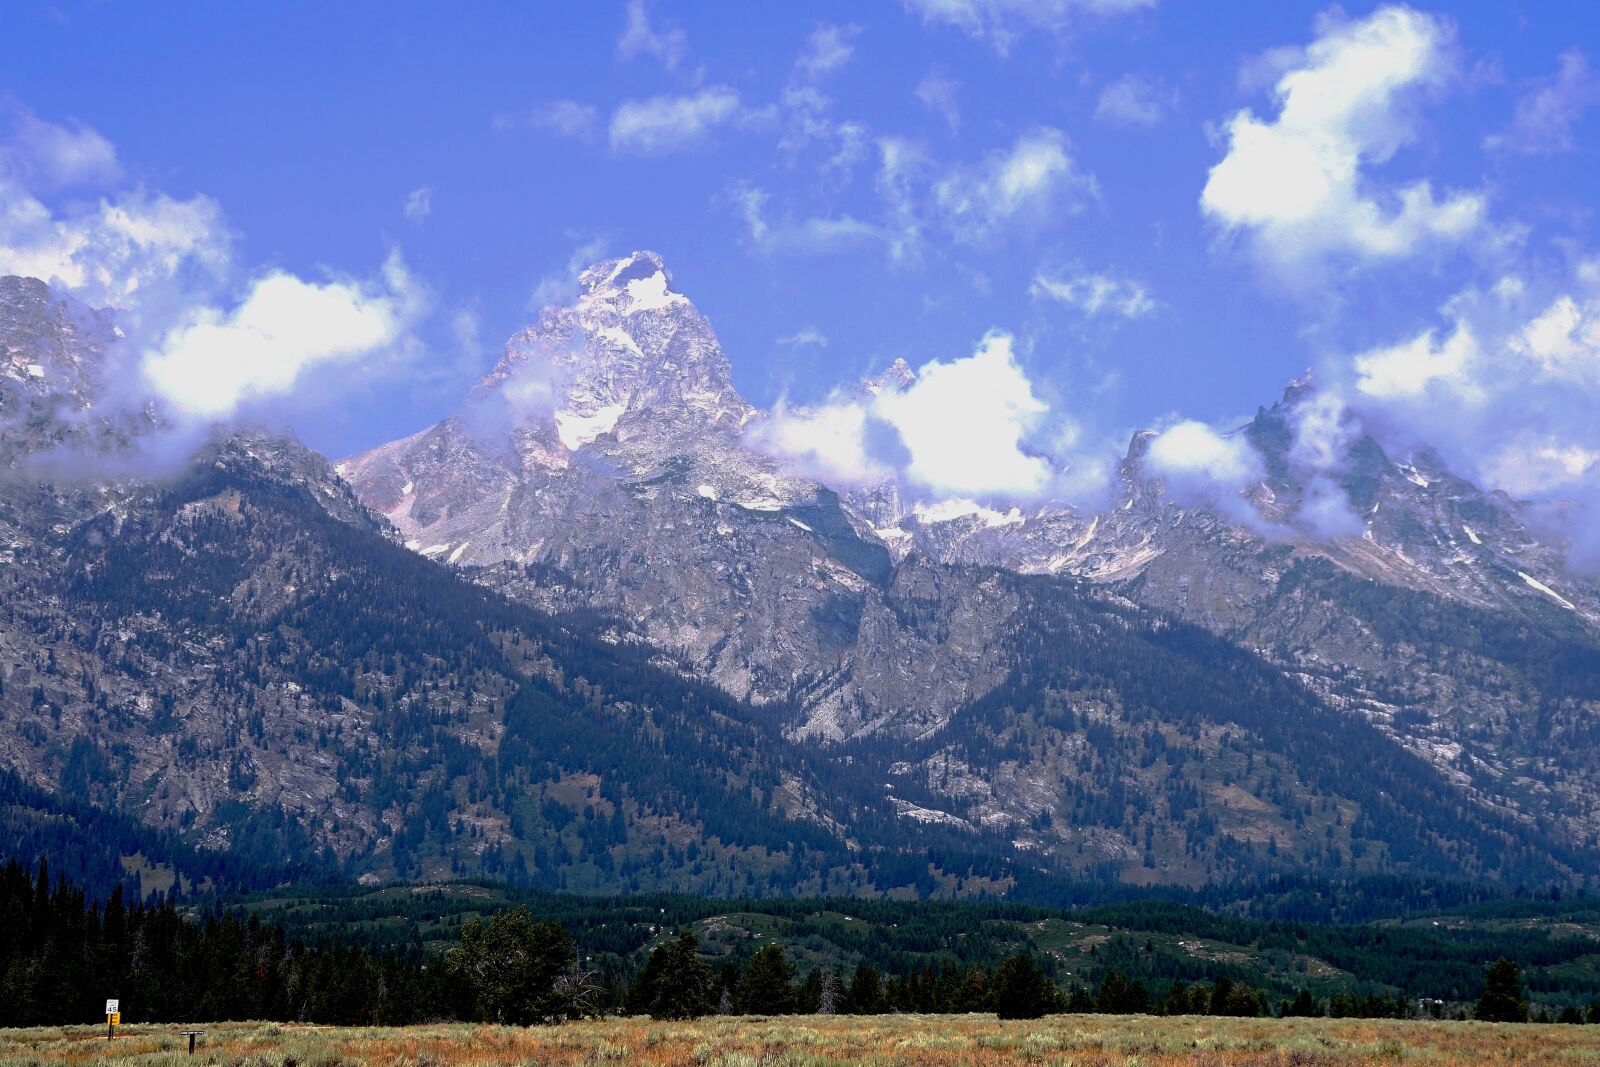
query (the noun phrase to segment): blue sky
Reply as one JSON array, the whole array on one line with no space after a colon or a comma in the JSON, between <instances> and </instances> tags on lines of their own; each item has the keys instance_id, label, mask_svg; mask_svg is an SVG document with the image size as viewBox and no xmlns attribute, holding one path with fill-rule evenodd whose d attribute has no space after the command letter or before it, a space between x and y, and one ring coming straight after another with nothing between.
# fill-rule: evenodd
<instances>
[{"instance_id":1,"label":"blue sky","mask_svg":"<svg viewBox=\"0 0 1600 1067\"><path fill-rule=\"evenodd\" d=\"M1132 428L1194 422L1217 429L1275 399L1290 378L1314 366L1354 416L1396 440L1433 439L1467 472L1525 494L1585 495L1600 478L1600 434L1587 424L1600 396L1600 269L1594 231L1600 25L1588 3L1316 4L1158 0L907 0L903 3L655 4L187 6L157 14L146 6L61 3L12 7L0 49L0 192L12 210L0 247L12 270L64 261L56 280L105 299L107 273L152 270L140 293L111 292L165 330L202 290L205 322L222 329L310 298L367 302L336 341L247 382L203 412L290 422L310 444L337 456L414 430L447 413L541 299L565 293L581 260L652 247L719 331L741 389L756 403L826 404L831 391L900 356L915 366L970 357L991 330L1010 334L1014 361L1077 457L1119 448ZM52 247L122 204L167 217L184 235L164 249L88 240L112 265L83 271L88 253ZM1188 460L1212 480L1244 476L1206 437ZM168 350L170 378L192 366Z\"/></svg>"}]
</instances>

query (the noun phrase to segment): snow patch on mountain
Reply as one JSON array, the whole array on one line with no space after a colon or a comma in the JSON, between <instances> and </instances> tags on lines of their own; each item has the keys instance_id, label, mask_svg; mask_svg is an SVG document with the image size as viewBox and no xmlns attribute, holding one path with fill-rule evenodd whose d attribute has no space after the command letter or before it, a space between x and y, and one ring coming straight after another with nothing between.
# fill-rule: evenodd
<instances>
[{"instance_id":1,"label":"snow patch on mountain","mask_svg":"<svg viewBox=\"0 0 1600 1067\"><path fill-rule=\"evenodd\" d=\"M688 302L682 294L670 291L664 271L659 270L643 279L635 279L627 283L626 292L629 303L628 310L630 314L646 311L652 311L668 309Z\"/></svg>"},{"instance_id":2,"label":"snow patch on mountain","mask_svg":"<svg viewBox=\"0 0 1600 1067\"><path fill-rule=\"evenodd\" d=\"M567 411L557 412L555 418L559 439L568 450L575 451L591 443L602 435L612 431L626 408L623 403L613 403L602 406L593 413L586 416Z\"/></svg>"},{"instance_id":3,"label":"snow patch on mountain","mask_svg":"<svg viewBox=\"0 0 1600 1067\"><path fill-rule=\"evenodd\" d=\"M1551 598L1564 607L1570 610L1576 610L1576 605L1545 584L1524 572L1518 571L1519 576L1527 585Z\"/></svg>"},{"instance_id":4,"label":"snow patch on mountain","mask_svg":"<svg viewBox=\"0 0 1600 1067\"><path fill-rule=\"evenodd\" d=\"M985 525L992 528L1020 524L1026 520L1020 508L1013 507L1004 513L966 498L950 498L931 505L917 504L912 511L919 521L932 524L943 523L970 516L975 517Z\"/></svg>"}]
</instances>

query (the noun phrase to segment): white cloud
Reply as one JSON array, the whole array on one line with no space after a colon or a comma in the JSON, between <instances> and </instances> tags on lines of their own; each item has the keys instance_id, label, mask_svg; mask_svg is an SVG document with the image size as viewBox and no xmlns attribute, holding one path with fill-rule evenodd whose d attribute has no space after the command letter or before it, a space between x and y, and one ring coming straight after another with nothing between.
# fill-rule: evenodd
<instances>
[{"instance_id":1,"label":"white cloud","mask_svg":"<svg viewBox=\"0 0 1600 1067\"><path fill-rule=\"evenodd\" d=\"M668 70L675 70L687 52L687 37L677 26L666 26L658 29L652 25L646 0L629 0L625 10L624 28L616 44L617 55L624 60L646 55L654 57Z\"/></svg>"},{"instance_id":2,"label":"white cloud","mask_svg":"<svg viewBox=\"0 0 1600 1067\"><path fill-rule=\"evenodd\" d=\"M795 333L777 339L776 344L785 347L813 347L826 348L829 344L828 338L815 325L804 327Z\"/></svg>"},{"instance_id":3,"label":"white cloud","mask_svg":"<svg viewBox=\"0 0 1600 1067\"><path fill-rule=\"evenodd\" d=\"M879 167L875 182L877 190L884 203L886 240L890 259L896 262L912 261L918 256L923 239L924 226L919 205L919 187L928 168L928 162L919 148L903 138L885 137L878 141Z\"/></svg>"},{"instance_id":4,"label":"white cloud","mask_svg":"<svg viewBox=\"0 0 1600 1067\"><path fill-rule=\"evenodd\" d=\"M1543 372L1550 377L1572 381L1600 382L1600 300L1590 300L1581 304L1569 294L1562 294L1544 311L1525 326L1520 335L1512 340L1511 347L1539 365Z\"/></svg>"},{"instance_id":5,"label":"white cloud","mask_svg":"<svg viewBox=\"0 0 1600 1067\"><path fill-rule=\"evenodd\" d=\"M961 496L1035 495L1048 487L1052 472L1047 460L1024 449L1024 441L1039 427L1049 408L1036 395L1031 382L1014 357L1012 337L995 331L986 336L972 356L947 362L932 361L919 368L915 381L903 391L884 391L874 401L875 414L896 430L909 455L906 475L936 492Z\"/></svg>"},{"instance_id":6,"label":"white cloud","mask_svg":"<svg viewBox=\"0 0 1600 1067\"><path fill-rule=\"evenodd\" d=\"M1262 478L1261 458L1242 435L1223 435L1200 421L1184 420L1170 427L1150 441L1146 455L1150 468L1171 482L1190 486L1208 484L1235 490Z\"/></svg>"},{"instance_id":7,"label":"white cloud","mask_svg":"<svg viewBox=\"0 0 1600 1067\"><path fill-rule=\"evenodd\" d=\"M434 189L430 186L423 186L413 190L408 194L403 207L403 215L412 222L420 222L426 219L432 212L432 200Z\"/></svg>"},{"instance_id":8,"label":"white cloud","mask_svg":"<svg viewBox=\"0 0 1600 1067\"><path fill-rule=\"evenodd\" d=\"M0 103L4 135L0 137L0 273L35 277L71 290L86 303L132 308L154 290L213 279L225 269L231 254L232 237L215 202L201 195L182 201L140 189L107 191L95 200L70 200L54 211L38 197L50 191L85 185L104 187L122 175L115 148L99 133L78 123L59 125L47 122L18 102Z\"/></svg>"},{"instance_id":9,"label":"white cloud","mask_svg":"<svg viewBox=\"0 0 1600 1067\"><path fill-rule=\"evenodd\" d=\"M541 104L523 116L498 115L494 121L495 129L506 130L521 126L559 136L587 142L596 139L600 125L600 116L597 107L570 99L558 99Z\"/></svg>"},{"instance_id":10,"label":"white cloud","mask_svg":"<svg viewBox=\"0 0 1600 1067\"><path fill-rule=\"evenodd\" d=\"M1517 101L1509 129L1485 139L1485 148L1525 154L1548 154L1574 149L1573 128L1586 110L1600 102L1600 81L1590 72L1584 54L1574 48L1561 54L1557 73L1540 83Z\"/></svg>"},{"instance_id":11,"label":"white cloud","mask_svg":"<svg viewBox=\"0 0 1600 1067\"><path fill-rule=\"evenodd\" d=\"M796 63L798 72L803 76L814 79L823 77L837 71L849 63L854 54L854 42L863 29L856 25L821 24L808 36L805 49Z\"/></svg>"},{"instance_id":12,"label":"white cloud","mask_svg":"<svg viewBox=\"0 0 1600 1067\"><path fill-rule=\"evenodd\" d=\"M1100 194L1097 182L1077 166L1064 133L1047 127L1020 135L1010 146L993 151L975 163L940 168L915 141L889 135L876 139L879 161L875 182L880 209L867 217L809 211L789 198L776 205L768 189L746 182L735 183L721 196L744 224L752 245L764 251L785 250L812 254L832 253L876 243L894 263L916 262L923 255L930 234L980 245L1009 229L1048 226L1063 215L1076 213Z\"/></svg>"},{"instance_id":13,"label":"white cloud","mask_svg":"<svg viewBox=\"0 0 1600 1067\"><path fill-rule=\"evenodd\" d=\"M961 124L961 117L957 97L961 83L932 72L922 79L913 92L918 101L944 121L952 134L958 132Z\"/></svg>"},{"instance_id":14,"label":"white cloud","mask_svg":"<svg viewBox=\"0 0 1600 1067\"><path fill-rule=\"evenodd\" d=\"M1414 110L1420 96L1442 88L1452 75L1451 34L1445 22L1403 6L1387 6L1358 22L1322 22L1320 35L1276 82L1277 117L1265 121L1246 109L1227 123L1228 153L1211 171L1200 200L1204 213L1228 230L1249 233L1260 253L1292 283L1310 281L1308 269L1331 256L1379 259L1406 256L1427 243L1461 241L1483 225L1486 201L1479 193L1452 193L1439 198L1427 180L1389 188L1373 180L1365 171L1387 161L1415 136Z\"/></svg>"},{"instance_id":15,"label":"white cloud","mask_svg":"<svg viewBox=\"0 0 1600 1067\"><path fill-rule=\"evenodd\" d=\"M1290 461L1303 468L1320 472L1335 471L1344 465L1349 448L1360 434L1360 424L1350 412L1340 391L1334 388L1320 388L1311 392L1290 411L1290 420L1293 434L1289 454Z\"/></svg>"},{"instance_id":16,"label":"white cloud","mask_svg":"<svg viewBox=\"0 0 1600 1067\"><path fill-rule=\"evenodd\" d=\"M52 190L83 186L102 186L116 182L123 174L114 146L98 132L75 120L62 125L41 120L32 110L11 99L0 99L0 188L9 183L35 190Z\"/></svg>"},{"instance_id":17,"label":"white cloud","mask_svg":"<svg viewBox=\"0 0 1600 1067\"><path fill-rule=\"evenodd\" d=\"M783 458L791 469L835 486L856 486L882 481L893 473L892 468L871 457L868 446L869 412L866 403L835 400L815 409L788 409L782 404L769 416L753 425L749 432L752 443Z\"/></svg>"},{"instance_id":18,"label":"white cloud","mask_svg":"<svg viewBox=\"0 0 1600 1067\"><path fill-rule=\"evenodd\" d=\"M1600 277L1591 260L1579 258L1554 271L1528 259L1517 273L1457 292L1440 312L1446 325L1392 345L1359 353L1340 366L1351 376L1350 405L1386 440L1408 447L1422 442L1437 449L1453 470L1481 485L1532 499L1536 507L1526 515L1569 543L1569 564L1600 574L1600 418Z\"/></svg>"},{"instance_id":19,"label":"white cloud","mask_svg":"<svg viewBox=\"0 0 1600 1067\"><path fill-rule=\"evenodd\" d=\"M1127 74L1103 87L1099 95L1094 117L1098 121L1112 125L1150 127L1158 126L1176 102L1176 92L1166 88L1158 82L1137 74Z\"/></svg>"},{"instance_id":20,"label":"white cloud","mask_svg":"<svg viewBox=\"0 0 1600 1067\"><path fill-rule=\"evenodd\" d=\"M724 194L744 225L751 245L765 253L781 252L812 255L827 254L863 245L883 242L888 238L880 226L849 216L771 216L769 212L770 194L762 188L746 183L737 183Z\"/></svg>"},{"instance_id":21,"label":"white cloud","mask_svg":"<svg viewBox=\"0 0 1600 1067\"><path fill-rule=\"evenodd\" d=\"M903 0L906 7L928 23L940 23L955 26L975 38L987 41L1003 54L1026 32L1034 30L1063 35L1085 19L1127 14L1156 6L1157 0Z\"/></svg>"},{"instance_id":22,"label":"white cloud","mask_svg":"<svg viewBox=\"0 0 1600 1067\"><path fill-rule=\"evenodd\" d=\"M1058 129L1041 128L1021 136L1007 149L993 152L978 166L957 169L935 183L932 192L934 202L954 235L966 240L982 240L1000 227L1020 219L1042 224L1059 212L1074 213L1100 194L1097 181L1079 168L1070 151L1069 141Z\"/></svg>"},{"instance_id":23,"label":"white cloud","mask_svg":"<svg viewBox=\"0 0 1600 1067\"><path fill-rule=\"evenodd\" d=\"M612 116L609 128L609 139L612 150L645 155L660 155L695 147L706 142L717 128L740 120L746 114L736 90L718 84L685 96L657 96L642 100L628 100L619 105Z\"/></svg>"},{"instance_id":24,"label":"white cloud","mask_svg":"<svg viewBox=\"0 0 1600 1067\"><path fill-rule=\"evenodd\" d=\"M1157 307L1143 284L1129 279L1120 279L1106 274L1083 271L1076 271L1068 275L1036 274L1029 291L1035 298L1047 298L1074 308L1091 318L1107 314L1129 319L1141 318L1151 313Z\"/></svg>"},{"instance_id":25,"label":"white cloud","mask_svg":"<svg viewBox=\"0 0 1600 1067\"><path fill-rule=\"evenodd\" d=\"M795 470L835 484L860 485L897 477L909 486L942 498L956 496L982 499L1036 497L1062 487L1064 476L1075 494L1091 491L1089 480L1103 478L1104 470L1084 462L1063 472L1029 443L1043 432L1051 412L1014 356L1012 336L998 331L986 335L970 357L925 363L904 386L891 380L851 395L836 394L820 407L801 409L780 408L750 430L752 442L782 458Z\"/></svg>"},{"instance_id":26,"label":"white cloud","mask_svg":"<svg viewBox=\"0 0 1600 1067\"><path fill-rule=\"evenodd\" d=\"M397 255L390 256L381 286L345 281L311 283L279 270L255 280L242 300L228 311L210 305L191 308L142 359L142 369L151 386L180 414L206 420L226 417L247 401L287 394L303 374L318 364L353 361L398 343L419 307L420 294Z\"/></svg>"},{"instance_id":27,"label":"white cloud","mask_svg":"<svg viewBox=\"0 0 1600 1067\"><path fill-rule=\"evenodd\" d=\"M1546 436L1514 442L1488 460L1487 473L1495 485L1515 495L1537 495L1565 489L1584 482L1592 472L1600 475L1600 450Z\"/></svg>"},{"instance_id":28,"label":"white cloud","mask_svg":"<svg viewBox=\"0 0 1600 1067\"><path fill-rule=\"evenodd\" d=\"M225 269L231 254L231 237L215 202L201 195L182 202L164 195L136 191L104 198L93 204L75 205L56 215L23 189L0 185L0 273L37 277L72 290L90 304L131 307L151 291L190 276L216 276Z\"/></svg>"},{"instance_id":29,"label":"white cloud","mask_svg":"<svg viewBox=\"0 0 1600 1067\"><path fill-rule=\"evenodd\" d=\"M1458 322L1450 336L1440 343L1435 330L1426 330L1406 342L1370 350L1355 357L1353 365L1357 376L1356 389L1368 397L1385 400L1423 396L1437 385L1450 391L1463 400L1475 401L1481 398L1479 389L1471 374L1472 365L1479 357L1478 341L1470 326L1464 322Z\"/></svg>"},{"instance_id":30,"label":"white cloud","mask_svg":"<svg viewBox=\"0 0 1600 1067\"><path fill-rule=\"evenodd\" d=\"M811 84L788 85L780 96L780 105L775 112L782 120L782 131L778 144L779 150L792 159L811 145L824 145L828 151L819 168L823 176L830 179L847 179L865 153L868 139L867 129L862 123L852 120L837 121L831 117L832 100ZM745 117L758 121L766 118L766 113L751 113Z\"/></svg>"},{"instance_id":31,"label":"white cloud","mask_svg":"<svg viewBox=\"0 0 1600 1067\"><path fill-rule=\"evenodd\" d=\"M1348 495L1333 479L1324 475L1316 475L1308 480L1304 497L1295 517L1298 523L1320 539L1355 536L1365 531L1365 524L1352 508Z\"/></svg>"}]
</instances>

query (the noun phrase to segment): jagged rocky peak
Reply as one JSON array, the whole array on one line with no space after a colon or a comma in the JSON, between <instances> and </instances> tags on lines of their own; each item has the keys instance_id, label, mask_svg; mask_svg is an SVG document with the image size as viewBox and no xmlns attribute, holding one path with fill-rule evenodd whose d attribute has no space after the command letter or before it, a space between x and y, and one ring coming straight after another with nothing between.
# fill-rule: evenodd
<instances>
[{"instance_id":1,"label":"jagged rocky peak","mask_svg":"<svg viewBox=\"0 0 1600 1067\"><path fill-rule=\"evenodd\" d=\"M665 305L688 302L686 297L672 289L672 276L661 256L653 251L637 251L628 256L598 262L580 273L578 283L580 299L620 302L627 305L628 310L644 310Z\"/></svg>"},{"instance_id":2,"label":"jagged rocky peak","mask_svg":"<svg viewBox=\"0 0 1600 1067\"><path fill-rule=\"evenodd\" d=\"M916 382L917 375L904 358L896 358L890 366L883 371L866 379L861 387L865 393L875 396L887 391L892 392L904 391Z\"/></svg>"},{"instance_id":3,"label":"jagged rocky peak","mask_svg":"<svg viewBox=\"0 0 1600 1067\"><path fill-rule=\"evenodd\" d=\"M642 251L593 265L581 272L574 301L545 308L536 324L519 331L507 343L502 360L479 384L474 396L505 395L542 421L553 417L561 442L576 449L617 428L626 417L644 415L692 425L740 426L753 411L732 384L731 369L710 324L686 296L672 288L672 276L658 253Z\"/></svg>"},{"instance_id":4,"label":"jagged rocky peak","mask_svg":"<svg viewBox=\"0 0 1600 1067\"><path fill-rule=\"evenodd\" d=\"M93 310L57 293L36 277L0 276L0 377L22 387L27 393L38 396L49 395L69 400L77 408L87 407L99 392L102 354L120 335L113 323L111 311Z\"/></svg>"}]
</instances>

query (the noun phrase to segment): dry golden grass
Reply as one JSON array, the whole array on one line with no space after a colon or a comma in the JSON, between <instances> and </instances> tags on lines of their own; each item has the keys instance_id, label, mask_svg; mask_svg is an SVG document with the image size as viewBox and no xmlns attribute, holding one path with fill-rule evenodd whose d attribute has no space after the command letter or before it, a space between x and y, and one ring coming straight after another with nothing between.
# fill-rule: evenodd
<instances>
[{"instance_id":1,"label":"dry golden grass","mask_svg":"<svg viewBox=\"0 0 1600 1067\"><path fill-rule=\"evenodd\" d=\"M342 1028L263 1023L210 1024L192 1061L177 1026L126 1026L110 1044L99 1027L74 1027L0 1031L0 1067L54 1064L150 1065L221 1064L243 1067L347 1067L394 1064L409 1067L460 1067L528 1065L646 1065L696 1067L831 1067L864 1063L878 1067L1007 1067L1026 1064L1065 1067L1303 1067L1392 1064L1445 1065L1600 1065L1600 1027L1339 1020L1302 1020L1063 1016L1028 1022L1001 1022L988 1015L709 1019L691 1023L658 1023L640 1019L615 1019L527 1029L476 1025L436 1025L399 1028Z\"/></svg>"}]
</instances>

